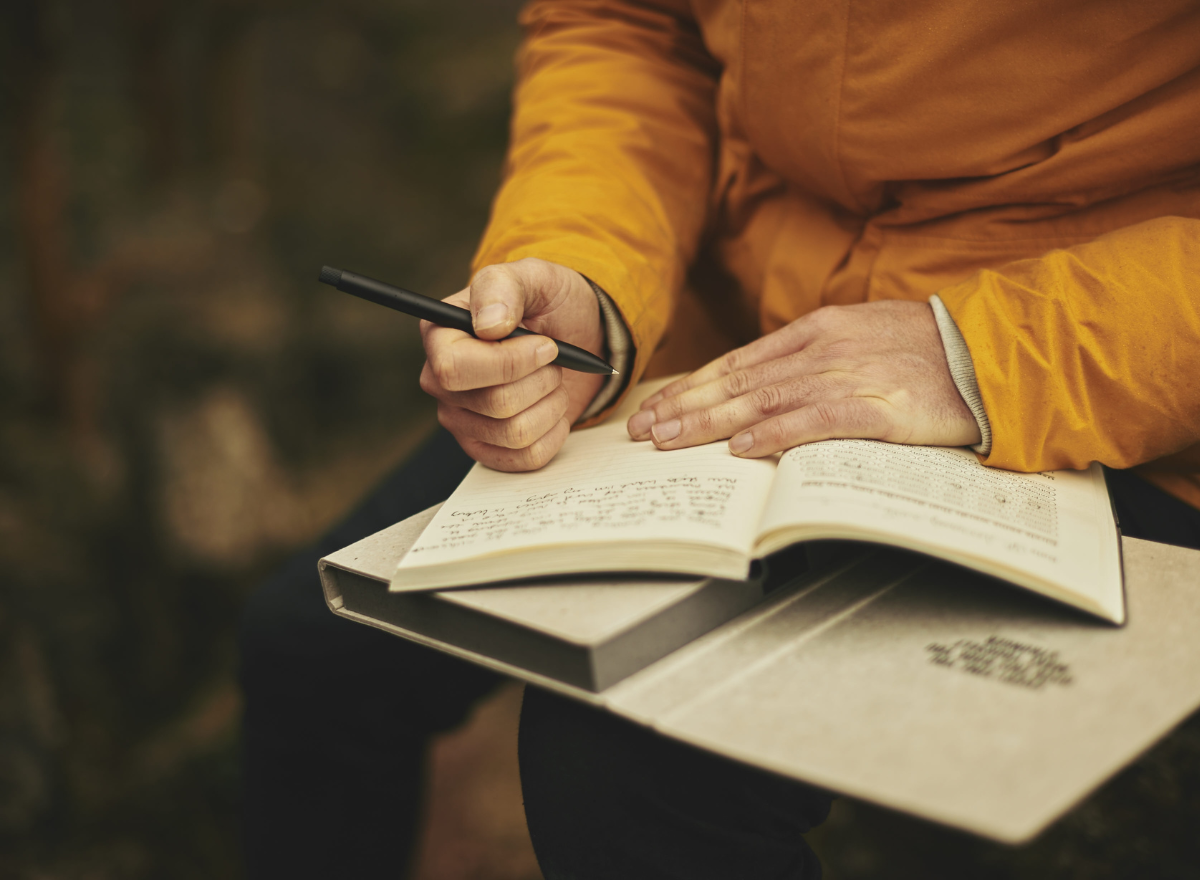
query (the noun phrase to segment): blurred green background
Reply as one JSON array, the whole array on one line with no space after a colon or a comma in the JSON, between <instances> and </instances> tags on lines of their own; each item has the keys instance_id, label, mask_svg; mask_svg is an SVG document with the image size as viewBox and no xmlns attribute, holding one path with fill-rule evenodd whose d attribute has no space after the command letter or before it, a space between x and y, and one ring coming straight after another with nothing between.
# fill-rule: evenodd
<instances>
[{"instance_id":1,"label":"blurred green background","mask_svg":"<svg viewBox=\"0 0 1200 880\"><path fill-rule=\"evenodd\" d=\"M433 412L416 385L421 357L415 322L317 285L316 272L326 261L443 297L462 287L502 166L517 28L515 2L458 0L192 0L6 0L0 12L1 127L0 242L0 857L0 877L236 877L237 697L232 633L243 597L275 563L322 531L433 425Z\"/></svg>"},{"instance_id":2,"label":"blurred green background","mask_svg":"<svg viewBox=\"0 0 1200 880\"><path fill-rule=\"evenodd\" d=\"M0 878L232 878L240 876L234 626L243 597L288 552L315 537L432 427L432 409L416 387L421 357L414 323L315 284L321 263L339 265L443 297L462 286L501 167L516 30L514 0L6 0L0 12L0 163L0 385ZM940 877L1200 877L1200 726L1192 721L1031 847L1010 851L844 800L814 839L833 878ZM511 690L465 739L449 739L435 754L434 814L454 816L494 794L504 833L437 832L428 847L459 859L426 858L421 877L536 878L521 832L510 757L516 694Z\"/></svg>"}]
</instances>

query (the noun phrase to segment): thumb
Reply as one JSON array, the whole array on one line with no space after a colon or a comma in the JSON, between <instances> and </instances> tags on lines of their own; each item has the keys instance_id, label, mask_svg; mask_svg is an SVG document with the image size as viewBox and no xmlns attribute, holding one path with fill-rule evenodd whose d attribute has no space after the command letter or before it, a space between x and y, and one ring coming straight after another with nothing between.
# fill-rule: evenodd
<instances>
[{"instance_id":1,"label":"thumb","mask_svg":"<svg viewBox=\"0 0 1200 880\"><path fill-rule=\"evenodd\" d=\"M492 340L504 338L516 328L525 314L529 295L527 280L507 264L499 264L486 267L478 272L470 284L470 308L475 333L479 338Z\"/></svg>"}]
</instances>

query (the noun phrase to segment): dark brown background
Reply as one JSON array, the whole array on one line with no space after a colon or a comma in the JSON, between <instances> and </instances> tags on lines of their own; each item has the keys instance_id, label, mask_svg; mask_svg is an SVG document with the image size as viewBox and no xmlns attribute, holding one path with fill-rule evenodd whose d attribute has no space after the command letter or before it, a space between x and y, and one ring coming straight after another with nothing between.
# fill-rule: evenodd
<instances>
[{"instance_id":1,"label":"dark brown background","mask_svg":"<svg viewBox=\"0 0 1200 880\"><path fill-rule=\"evenodd\" d=\"M415 381L421 359L414 323L316 285L316 271L325 261L443 296L461 287L501 166L516 31L513 0L7 0L0 11L0 163L0 390L0 878L236 878L238 785L234 626L242 599L273 565L336 519L433 424ZM1200 875L1200 725L1192 722L1030 848L1008 851L843 800L815 839L833 878L938 877L1191 877ZM430 819L416 872L420 877L522 880L539 876L522 827L513 753L518 689L510 688L435 746Z\"/></svg>"}]
</instances>

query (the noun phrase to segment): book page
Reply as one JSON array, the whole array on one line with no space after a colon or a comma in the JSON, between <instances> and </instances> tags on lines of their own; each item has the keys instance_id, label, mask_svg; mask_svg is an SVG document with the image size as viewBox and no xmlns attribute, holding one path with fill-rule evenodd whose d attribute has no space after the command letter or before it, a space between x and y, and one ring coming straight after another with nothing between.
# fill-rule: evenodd
<instances>
[{"instance_id":1,"label":"book page","mask_svg":"<svg viewBox=\"0 0 1200 880\"><path fill-rule=\"evenodd\" d=\"M1021 474L982 466L973 453L962 449L905 446L865 440L832 440L794 448L781 457L774 490L763 518L761 536L771 545L769 534L814 527L830 536L861 537L919 549L999 575L1119 621L1124 618L1116 528L1098 464L1088 471Z\"/></svg>"},{"instance_id":2,"label":"book page","mask_svg":"<svg viewBox=\"0 0 1200 880\"><path fill-rule=\"evenodd\" d=\"M649 442L633 442L624 424L639 402L663 383L640 385L608 423L572 433L557 456L539 471L515 474L498 472L476 464L398 566L397 576L410 569L535 549L539 547L654 542L699 543L734 551L749 558L775 469L775 460L742 460L730 454L725 441L688 449L660 451ZM610 570L623 570L619 547L615 549Z\"/></svg>"}]
</instances>

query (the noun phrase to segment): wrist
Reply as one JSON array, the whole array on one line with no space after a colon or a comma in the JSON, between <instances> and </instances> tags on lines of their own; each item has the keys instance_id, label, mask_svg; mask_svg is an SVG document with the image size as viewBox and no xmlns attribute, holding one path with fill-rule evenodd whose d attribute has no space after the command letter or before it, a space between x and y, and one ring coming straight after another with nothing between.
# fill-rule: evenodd
<instances>
[{"instance_id":1,"label":"wrist","mask_svg":"<svg viewBox=\"0 0 1200 880\"><path fill-rule=\"evenodd\" d=\"M596 298L602 321L605 339L603 349L607 362L618 372L605 378L598 391L580 416L580 422L594 417L608 407L623 393L631 378L634 353L631 335L615 304L601 288L585 276L581 276L587 281Z\"/></svg>"}]
</instances>

